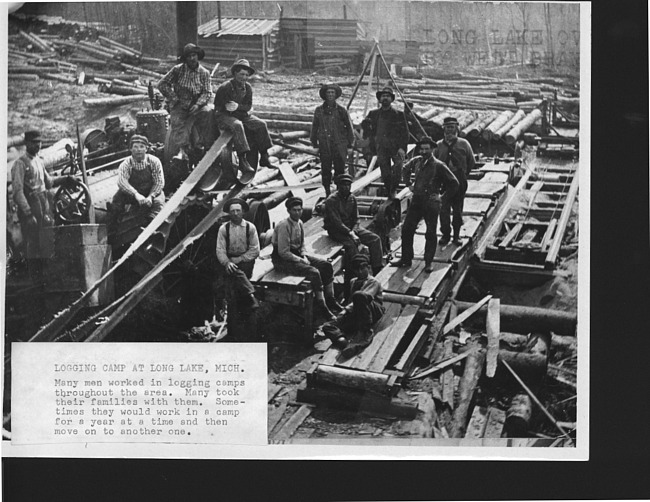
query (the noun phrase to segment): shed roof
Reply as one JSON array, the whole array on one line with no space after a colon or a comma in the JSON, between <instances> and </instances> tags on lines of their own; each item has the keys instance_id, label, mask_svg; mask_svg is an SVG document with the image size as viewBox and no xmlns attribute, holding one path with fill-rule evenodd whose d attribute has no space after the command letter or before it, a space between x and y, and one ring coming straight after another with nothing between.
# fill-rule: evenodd
<instances>
[{"instance_id":1,"label":"shed roof","mask_svg":"<svg viewBox=\"0 0 650 502\"><path fill-rule=\"evenodd\" d=\"M218 37L226 35L251 36L252 35L264 35L268 34L276 28L279 24L279 20L275 19L228 18L222 18L222 27L219 31L219 20L216 18L199 26L198 31L199 36L206 37L214 35Z\"/></svg>"}]
</instances>

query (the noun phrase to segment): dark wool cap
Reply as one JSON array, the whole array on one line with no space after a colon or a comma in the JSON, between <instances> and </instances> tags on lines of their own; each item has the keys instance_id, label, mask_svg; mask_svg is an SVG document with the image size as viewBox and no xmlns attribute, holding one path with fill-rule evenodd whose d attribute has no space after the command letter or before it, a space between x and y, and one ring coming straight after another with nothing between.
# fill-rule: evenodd
<instances>
[{"instance_id":1,"label":"dark wool cap","mask_svg":"<svg viewBox=\"0 0 650 502\"><path fill-rule=\"evenodd\" d=\"M354 256L351 260L351 264L353 267L357 267L357 268L363 265L367 265L370 263L367 255L359 253Z\"/></svg>"},{"instance_id":2,"label":"dark wool cap","mask_svg":"<svg viewBox=\"0 0 650 502\"><path fill-rule=\"evenodd\" d=\"M335 182L337 185L343 183L352 183L353 179L351 175L346 173L338 175L335 178Z\"/></svg>"},{"instance_id":3,"label":"dark wool cap","mask_svg":"<svg viewBox=\"0 0 650 502\"><path fill-rule=\"evenodd\" d=\"M145 136L139 135L133 135L130 140L129 145L129 147L131 147L136 143L141 143L145 145L147 147L149 146L149 142L147 138Z\"/></svg>"},{"instance_id":4,"label":"dark wool cap","mask_svg":"<svg viewBox=\"0 0 650 502\"><path fill-rule=\"evenodd\" d=\"M29 141L40 141L42 140L40 131L36 130L31 130L24 133L24 139L26 142Z\"/></svg>"},{"instance_id":5,"label":"dark wool cap","mask_svg":"<svg viewBox=\"0 0 650 502\"><path fill-rule=\"evenodd\" d=\"M285 203L287 210L289 210L295 206L299 205L302 206L303 204L303 200L299 197L290 197Z\"/></svg>"}]
</instances>

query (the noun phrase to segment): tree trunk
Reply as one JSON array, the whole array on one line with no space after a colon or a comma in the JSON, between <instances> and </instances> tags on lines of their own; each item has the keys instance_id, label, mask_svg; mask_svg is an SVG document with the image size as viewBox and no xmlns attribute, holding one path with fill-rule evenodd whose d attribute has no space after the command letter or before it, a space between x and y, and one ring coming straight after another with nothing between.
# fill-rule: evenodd
<instances>
[{"instance_id":1,"label":"tree trunk","mask_svg":"<svg viewBox=\"0 0 650 502\"><path fill-rule=\"evenodd\" d=\"M468 414L471 407L475 389L482 373L485 357L485 353L482 349L470 355L466 360L464 372L459 385L459 402L453 414L451 437L456 438L461 438L465 436L468 420Z\"/></svg>"}]
</instances>

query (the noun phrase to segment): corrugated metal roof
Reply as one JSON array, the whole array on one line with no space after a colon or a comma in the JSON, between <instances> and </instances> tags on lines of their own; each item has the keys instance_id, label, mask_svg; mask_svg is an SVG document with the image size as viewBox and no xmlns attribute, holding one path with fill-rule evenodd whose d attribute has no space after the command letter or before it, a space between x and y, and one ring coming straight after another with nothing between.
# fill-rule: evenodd
<instances>
[{"instance_id":1,"label":"corrugated metal roof","mask_svg":"<svg viewBox=\"0 0 650 502\"><path fill-rule=\"evenodd\" d=\"M222 29L219 31L219 20L216 18L199 26L198 31L199 36L206 37L214 35L218 37L226 35L237 35L241 36L254 35L266 35L276 28L280 21L276 19L260 19L238 18L222 18Z\"/></svg>"}]
</instances>

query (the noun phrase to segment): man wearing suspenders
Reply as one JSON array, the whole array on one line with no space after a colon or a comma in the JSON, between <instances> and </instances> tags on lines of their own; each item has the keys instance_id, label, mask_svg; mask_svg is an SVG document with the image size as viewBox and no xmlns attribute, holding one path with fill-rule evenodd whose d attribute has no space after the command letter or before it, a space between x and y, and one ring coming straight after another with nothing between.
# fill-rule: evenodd
<instances>
[{"instance_id":1,"label":"man wearing suspenders","mask_svg":"<svg viewBox=\"0 0 650 502\"><path fill-rule=\"evenodd\" d=\"M260 247L256 228L253 224L243 219L243 215L249 208L247 203L239 198L233 198L226 202L224 209L230 216L230 221L221 225L218 232L216 250L220 274L224 279L225 285L230 295L236 295L241 299L244 309L250 311L256 309L259 305L254 295L255 290L250 280L254 266L255 260L259 255Z\"/></svg>"}]
</instances>

